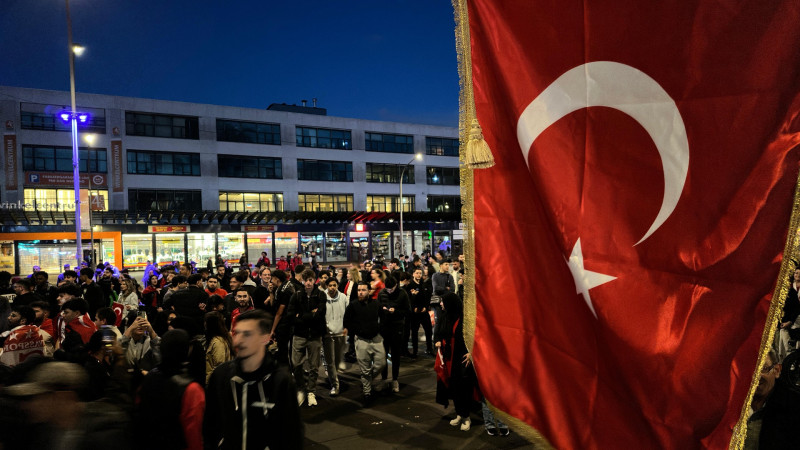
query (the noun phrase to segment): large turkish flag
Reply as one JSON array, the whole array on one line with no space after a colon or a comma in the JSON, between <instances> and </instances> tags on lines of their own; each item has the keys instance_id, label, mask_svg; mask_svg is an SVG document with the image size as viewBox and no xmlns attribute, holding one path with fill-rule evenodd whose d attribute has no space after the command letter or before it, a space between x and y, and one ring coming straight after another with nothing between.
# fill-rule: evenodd
<instances>
[{"instance_id":1,"label":"large turkish flag","mask_svg":"<svg viewBox=\"0 0 800 450\"><path fill-rule=\"evenodd\" d=\"M497 163L493 168L474 171L474 211L477 308L473 354L481 389L495 406L537 429L557 448L726 448L751 382L787 235L800 154L800 4L796 1L686 1L467 0L476 114Z\"/></svg>"}]
</instances>

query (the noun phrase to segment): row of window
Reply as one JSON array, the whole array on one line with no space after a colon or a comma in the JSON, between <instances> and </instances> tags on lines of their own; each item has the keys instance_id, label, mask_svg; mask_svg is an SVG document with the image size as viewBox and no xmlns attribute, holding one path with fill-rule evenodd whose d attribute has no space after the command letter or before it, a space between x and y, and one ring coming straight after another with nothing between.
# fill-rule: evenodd
<instances>
[{"instance_id":1,"label":"row of window","mask_svg":"<svg viewBox=\"0 0 800 450\"><path fill-rule=\"evenodd\" d=\"M139 150L127 150L127 174L190 176L201 176L200 155L196 153L178 152L163 152ZM283 179L282 162L280 158L238 156L234 155L218 155L217 168L219 177L270 179ZM72 149L67 147L23 145L23 170L31 171L72 172ZM353 166L351 162L299 159L297 163L297 179L309 181L328 181L353 182ZM402 175L403 183L415 184L414 172L410 166L379 163L366 163L366 182L371 183L398 183ZM81 148L79 152L80 172L107 173L107 153L105 149ZM430 185L459 185L459 168L436 167L428 166L426 170L426 182Z\"/></svg>"},{"instance_id":2,"label":"row of window","mask_svg":"<svg viewBox=\"0 0 800 450\"><path fill-rule=\"evenodd\" d=\"M129 209L134 211L153 210L202 210L201 191L144 190L140 189L129 189ZM219 211L258 212L279 212L284 210L284 197L283 193L257 192L219 192ZM347 194L299 193L298 198L298 210L304 212L345 212L354 210L354 195ZM366 210L370 212L398 212L400 207L399 196L385 195L367 195ZM427 197L429 211L442 212L458 211L461 206L460 196L439 196L431 195ZM402 204L404 213L416 210L414 196L403 196Z\"/></svg>"},{"instance_id":3,"label":"row of window","mask_svg":"<svg viewBox=\"0 0 800 450\"><path fill-rule=\"evenodd\" d=\"M199 140L199 117L133 112L125 112L126 135ZM218 119L216 119L217 141L275 145L281 145L280 124ZM296 146L303 147L348 150L352 150L352 131L348 130L296 126ZM27 103L21 103L21 125L23 129L62 131L70 131L70 124L62 121L57 116L70 108L61 106ZM414 154L413 135L365 132L365 151ZM435 137L426 137L426 151L427 155L450 156L458 156L459 148L459 139ZM89 113L89 120L80 126L83 130L94 133L106 134L105 109L79 107L79 111Z\"/></svg>"},{"instance_id":4,"label":"row of window","mask_svg":"<svg viewBox=\"0 0 800 450\"><path fill-rule=\"evenodd\" d=\"M137 211L202 210L202 196L199 190L180 190L130 189L128 192L129 210ZM284 212L284 193L266 192L221 192L219 194L219 211L254 212ZM43 211L74 211L74 189L54 189L24 188L24 209ZM299 193L298 198L298 210L305 212L348 212L354 210L353 194ZM367 195L366 210L370 212L399 212L399 196L385 195ZM461 207L460 196L439 196L431 195L427 197L427 209L432 212L458 212ZM92 210L104 211L108 210L108 189L100 189L89 192L84 190ZM415 196L403 196L403 212L411 212L415 210Z\"/></svg>"}]
</instances>

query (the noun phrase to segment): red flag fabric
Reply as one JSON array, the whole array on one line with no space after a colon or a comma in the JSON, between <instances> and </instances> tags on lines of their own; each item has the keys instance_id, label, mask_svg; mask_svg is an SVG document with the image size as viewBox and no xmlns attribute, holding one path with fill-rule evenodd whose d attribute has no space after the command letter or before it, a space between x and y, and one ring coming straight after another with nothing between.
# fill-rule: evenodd
<instances>
[{"instance_id":1,"label":"red flag fabric","mask_svg":"<svg viewBox=\"0 0 800 450\"><path fill-rule=\"evenodd\" d=\"M764 326L782 259L797 178L800 135L800 4L796 1L595 1L467 0L475 111L497 165L473 172L476 309L473 355L481 389L493 405L535 428L556 448L723 448L728 445L754 373Z\"/></svg>"},{"instance_id":2,"label":"red flag fabric","mask_svg":"<svg viewBox=\"0 0 800 450\"><path fill-rule=\"evenodd\" d=\"M123 304L117 302L113 302L112 304L112 308L116 316L115 326L119 327L121 324L124 317L125 312L125 308Z\"/></svg>"}]
</instances>

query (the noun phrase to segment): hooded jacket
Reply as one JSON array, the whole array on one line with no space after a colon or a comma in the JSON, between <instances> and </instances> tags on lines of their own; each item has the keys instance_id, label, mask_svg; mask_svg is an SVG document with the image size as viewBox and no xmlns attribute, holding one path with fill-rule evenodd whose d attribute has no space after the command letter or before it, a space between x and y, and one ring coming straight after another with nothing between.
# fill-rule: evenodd
<instances>
[{"instance_id":1,"label":"hooded jacket","mask_svg":"<svg viewBox=\"0 0 800 450\"><path fill-rule=\"evenodd\" d=\"M206 394L206 407L203 427L204 443L206 449L227 449L244 450L269 448L273 450L303 448L303 424L296 396L297 392L294 380L285 367L279 367L268 351L260 368L251 373L244 373L238 358L220 365L211 375Z\"/></svg>"}]
</instances>

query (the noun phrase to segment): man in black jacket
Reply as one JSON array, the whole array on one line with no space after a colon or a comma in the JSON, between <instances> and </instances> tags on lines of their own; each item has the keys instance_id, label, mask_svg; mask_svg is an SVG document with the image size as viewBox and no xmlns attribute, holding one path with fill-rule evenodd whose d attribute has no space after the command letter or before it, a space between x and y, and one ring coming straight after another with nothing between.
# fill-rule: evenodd
<instances>
[{"instance_id":1,"label":"man in black jacket","mask_svg":"<svg viewBox=\"0 0 800 450\"><path fill-rule=\"evenodd\" d=\"M372 393L372 382L374 377L386 365L386 357L382 337L379 333L379 327L380 305L378 300L372 300L369 294L369 285L362 281L357 286L358 300L349 304L344 317L344 335L355 335L355 346L357 359L361 373L363 399L365 404L369 403Z\"/></svg>"},{"instance_id":2,"label":"man in black jacket","mask_svg":"<svg viewBox=\"0 0 800 450\"><path fill-rule=\"evenodd\" d=\"M398 380L401 356L405 356L408 350L407 340L404 342L404 322L410 310L408 297L405 291L399 287L399 282L392 276L388 276L384 282L386 287L380 292L378 298L381 308L381 333L387 357L392 361L392 381L386 385L396 393L400 391ZM382 380L386 380L388 373L388 363L383 369L381 374Z\"/></svg>"},{"instance_id":3,"label":"man in black jacket","mask_svg":"<svg viewBox=\"0 0 800 450\"><path fill-rule=\"evenodd\" d=\"M189 318L193 320L197 323L201 331L203 328L203 318L205 313L205 309L209 296L202 288L202 277L198 274L191 274L188 279L188 288L177 291L168 299L164 302L164 308L174 310L177 315Z\"/></svg>"},{"instance_id":4,"label":"man in black jacket","mask_svg":"<svg viewBox=\"0 0 800 450\"><path fill-rule=\"evenodd\" d=\"M412 348L412 357L416 358L418 353L419 328L421 325L425 333L427 353L433 357L432 340L432 327L430 319L429 311L431 292L424 284L422 277L422 268L415 268L412 274L412 278L405 288L406 292L408 293L412 311L411 316L411 324L410 328Z\"/></svg>"},{"instance_id":5,"label":"man in black jacket","mask_svg":"<svg viewBox=\"0 0 800 450\"><path fill-rule=\"evenodd\" d=\"M290 301L287 311L287 319L291 320L294 326L292 341L291 360L298 389L297 401L300 406L307 398L308 406L315 406L317 403L314 391L316 386L320 362L320 352L322 344L322 336L327 332L326 315L326 295L315 286L316 274L311 269L306 269L300 274L303 281L303 289L295 292Z\"/></svg>"},{"instance_id":6,"label":"man in black jacket","mask_svg":"<svg viewBox=\"0 0 800 450\"><path fill-rule=\"evenodd\" d=\"M82 285L83 294L82 295L83 299L87 301L89 307L88 312L91 318L95 316L97 309L111 305L106 303L102 289L93 281L94 271L88 268L81 269L79 279Z\"/></svg>"},{"instance_id":7,"label":"man in black jacket","mask_svg":"<svg viewBox=\"0 0 800 450\"><path fill-rule=\"evenodd\" d=\"M236 358L217 367L210 377L206 393L206 405L203 428L205 449L237 449L247 448L294 449L303 447L303 425L295 395L297 391L294 381L286 368L278 365L266 349L269 338L268 318L262 310L251 310L239 316L234 333L233 342L237 354Z\"/></svg>"}]
</instances>

